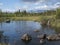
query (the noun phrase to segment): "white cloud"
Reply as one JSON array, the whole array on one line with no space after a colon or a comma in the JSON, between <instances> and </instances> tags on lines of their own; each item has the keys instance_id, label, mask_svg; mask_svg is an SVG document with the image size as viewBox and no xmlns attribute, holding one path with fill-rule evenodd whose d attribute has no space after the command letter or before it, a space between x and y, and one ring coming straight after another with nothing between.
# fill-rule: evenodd
<instances>
[{"instance_id":1,"label":"white cloud","mask_svg":"<svg viewBox=\"0 0 60 45\"><path fill-rule=\"evenodd\" d=\"M21 4L19 3L15 3L14 8L15 6L15 10L20 10L18 9L23 10L28 10L26 11L31 10L47 10L54 9L58 7L57 4L58 4L60 4L60 2L57 2L56 4L52 5L53 4L49 5L48 3L45 3L50 0L38 0L40 1L32 2L34 3L28 2L21 3L23 5L19 5ZM33 0L31 0L31 1L32 1Z\"/></svg>"},{"instance_id":2,"label":"white cloud","mask_svg":"<svg viewBox=\"0 0 60 45\"><path fill-rule=\"evenodd\" d=\"M43 6L38 6L34 7L34 9L39 10L48 10L49 9L48 5L41 5Z\"/></svg>"},{"instance_id":3,"label":"white cloud","mask_svg":"<svg viewBox=\"0 0 60 45\"><path fill-rule=\"evenodd\" d=\"M16 10L7 8L2 10L4 12L16 12L14 11Z\"/></svg>"},{"instance_id":4,"label":"white cloud","mask_svg":"<svg viewBox=\"0 0 60 45\"><path fill-rule=\"evenodd\" d=\"M53 5L50 5L39 3L34 4L36 5L34 8L34 10L50 10L55 9L59 7L60 7L60 3L57 3ZM40 5L39 6L39 4L40 4Z\"/></svg>"},{"instance_id":5,"label":"white cloud","mask_svg":"<svg viewBox=\"0 0 60 45\"><path fill-rule=\"evenodd\" d=\"M47 2L49 0L29 0L31 1L27 0L25 0L27 1L23 3L28 4L32 4L37 5L41 3ZM36 1L36 2L35 3L35 1Z\"/></svg>"},{"instance_id":6,"label":"white cloud","mask_svg":"<svg viewBox=\"0 0 60 45\"><path fill-rule=\"evenodd\" d=\"M22 8L26 10L29 9L28 5L24 5Z\"/></svg>"},{"instance_id":7,"label":"white cloud","mask_svg":"<svg viewBox=\"0 0 60 45\"><path fill-rule=\"evenodd\" d=\"M46 0L41 0L38 2L32 3L27 3L29 2L25 3L22 4L21 2L22 5L19 4L21 3L15 3L14 5L14 9L5 9L5 11L7 11L11 12L16 11L20 9L21 11L24 10L28 10L26 11L33 10L47 10L56 9L58 6L59 8L60 2L58 2L53 5L51 5L44 3ZM3 5L2 2L0 5Z\"/></svg>"},{"instance_id":8,"label":"white cloud","mask_svg":"<svg viewBox=\"0 0 60 45\"><path fill-rule=\"evenodd\" d=\"M0 6L4 5L2 4L4 3L0 3Z\"/></svg>"},{"instance_id":9,"label":"white cloud","mask_svg":"<svg viewBox=\"0 0 60 45\"><path fill-rule=\"evenodd\" d=\"M30 5L33 5L33 8L28 7L24 9L30 8L27 10L36 10L34 9L39 10L48 10L55 9L59 7L60 7L60 2L58 2L54 4L55 3L51 4L47 2L50 0L40 0L34 3L30 3ZM28 2L27 4L29 4Z\"/></svg>"},{"instance_id":10,"label":"white cloud","mask_svg":"<svg viewBox=\"0 0 60 45\"><path fill-rule=\"evenodd\" d=\"M25 3L31 3L42 2L49 1L47 0L21 0Z\"/></svg>"},{"instance_id":11,"label":"white cloud","mask_svg":"<svg viewBox=\"0 0 60 45\"><path fill-rule=\"evenodd\" d=\"M57 8L60 7L60 2L58 2L53 5Z\"/></svg>"},{"instance_id":12,"label":"white cloud","mask_svg":"<svg viewBox=\"0 0 60 45\"><path fill-rule=\"evenodd\" d=\"M50 10L55 9L59 7L60 7L60 2L55 3L54 5L50 5L39 3L35 3L36 7L35 5L34 9L41 10ZM40 4L42 5L39 5Z\"/></svg>"},{"instance_id":13,"label":"white cloud","mask_svg":"<svg viewBox=\"0 0 60 45\"><path fill-rule=\"evenodd\" d=\"M29 6L27 4L23 3L23 5L20 5L20 3L15 3L14 6L15 10L19 10L20 8L21 12L23 10L28 10L29 8Z\"/></svg>"},{"instance_id":14,"label":"white cloud","mask_svg":"<svg viewBox=\"0 0 60 45\"><path fill-rule=\"evenodd\" d=\"M49 10L58 8L58 6L56 5L47 5L46 4L39 6L35 6L34 9L37 10Z\"/></svg>"},{"instance_id":15,"label":"white cloud","mask_svg":"<svg viewBox=\"0 0 60 45\"><path fill-rule=\"evenodd\" d=\"M54 5L60 5L60 2L58 2Z\"/></svg>"}]
</instances>

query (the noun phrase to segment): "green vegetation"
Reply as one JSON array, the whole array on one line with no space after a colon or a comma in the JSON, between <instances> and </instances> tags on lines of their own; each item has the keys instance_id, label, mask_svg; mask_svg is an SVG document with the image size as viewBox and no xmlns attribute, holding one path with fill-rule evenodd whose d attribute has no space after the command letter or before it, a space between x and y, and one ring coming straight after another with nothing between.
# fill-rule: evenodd
<instances>
[{"instance_id":1,"label":"green vegetation","mask_svg":"<svg viewBox=\"0 0 60 45\"><path fill-rule=\"evenodd\" d=\"M56 13L55 15L56 11L51 11L47 10L46 12L36 13L29 13L25 11L25 10L21 12L20 10L13 13L7 12L2 12L2 10L0 10L0 20L4 20L8 19L15 20L28 20L37 21L41 21L41 19L46 18L51 18L55 17ZM53 16L52 17L52 15L53 15Z\"/></svg>"},{"instance_id":2,"label":"green vegetation","mask_svg":"<svg viewBox=\"0 0 60 45\"><path fill-rule=\"evenodd\" d=\"M29 13L25 11L27 10L22 11L22 12L19 10L13 13L7 12L2 12L2 10L0 10L0 22L4 21L8 19L13 20L23 20L28 21L26 20L31 21L36 21L40 22L40 21L45 19L46 20L50 19L51 21L52 28L53 26L55 28L57 32L60 32L59 29L60 31L60 8L59 8L55 10L48 10L44 12L36 13Z\"/></svg>"}]
</instances>

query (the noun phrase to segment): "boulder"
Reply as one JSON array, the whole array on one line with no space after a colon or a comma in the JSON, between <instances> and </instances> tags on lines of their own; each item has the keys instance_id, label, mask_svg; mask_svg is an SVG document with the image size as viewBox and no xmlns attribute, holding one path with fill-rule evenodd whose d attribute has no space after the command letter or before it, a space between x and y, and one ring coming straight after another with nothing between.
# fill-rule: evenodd
<instances>
[{"instance_id":1,"label":"boulder","mask_svg":"<svg viewBox=\"0 0 60 45\"><path fill-rule=\"evenodd\" d=\"M10 23L10 20L8 19L7 18L6 23Z\"/></svg>"},{"instance_id":2,"label":"boulder","mask_svg":"<svg viewBox=\"0 0 60 45\"><path fill-rule=\"evenodd\" d=\"M60 36L59 38L57 35L56 40L60 40Z\"/></svg>"},{"instance_id":3,"label":"boulder","mask_svg":"<svg viewBox=\"0 0 60 45\"><path fill-rule=\"evenodd\" d=\"M21 39L24 41L30 41L32 38L30 35L26 34L24 34Z\"/></svg>"},{"instance_id":4,"label":"boulder","mask_svg":"<svg viewBox=\"0 0 60 45\"><path fill-rule=\"evenodd\" d=\"M55 40L56 37L52 36L54 35L50 35L46 37L48 38L47 39L50 41Z\"/></svg>"},{"instance_id":5,"label":"boulder","mask_svg":"<svg viewBox=\"0 0 60 45\"><path fill-rule=\"evenodd\" d=\"M39 30L34 30L34 32L39 32Z\"/></svg>"},{"instance_id":6,"label":"boulder","mask_svg":"<svg viewBox=\"0 0 60 45\"><path fill-rule=\"evenodd\" d=\"M40 42L42 44L46 41L43 39L41 39Z\"/></svg>"},{"instance_id":7,"label":"boulder","mask_svg":"<svg viewBox=\"0 0 60 45\"><path fill-rule=\"evenodd\" d=\"M42 34L44 35L38 35L37 37L41 39L45 39L46 38L46 34Z\"/></svg>"},{"instance_id":8,"label":"boulder","mask_svg":"<svg viewBox=\"0 0 60 45\"><path fill-rule=\"evenodd\" d=\"M46 38L50 41L60 40L60 37L56 34L54 35L50 35Z\"/></svg>"},{"instance_id":9,"label":"boulder","mask_svg":"<svg viewBox=\"0 0 60 45\"><path fill-rule=\"evenodd\" d=\"M60 38L60 33L58 34L57 34Z\"/></svg>"}]
</instances>

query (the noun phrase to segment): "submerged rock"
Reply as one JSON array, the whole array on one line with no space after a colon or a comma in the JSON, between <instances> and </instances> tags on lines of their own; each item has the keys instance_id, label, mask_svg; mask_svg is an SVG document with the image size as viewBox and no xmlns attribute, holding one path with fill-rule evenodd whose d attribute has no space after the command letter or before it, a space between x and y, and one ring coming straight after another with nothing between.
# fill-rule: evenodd
<instances>
[{"instance_id":1,"label":"submerged rock","mask_svg":"<svg viewBox=\"0 0 60 45\"><path fill-rule=\"evenodd\" d=\"M41 30L34 30L34 32L39 32Z\"/></svg>"},{"instance_id":2,"label":"submerged rock","mask_svg":"<svg viewBox=\"0 0 60 45\"><path fill-rule=\"evenodd\" d=\"M60 33L58 34L57 34L60 38Z\"/></svg>"},{"instance_id":3,"label":"submerged rock","mask_svg":"<svg viewBox=\"0 0 60 45\"><path fill-rule=\"evenodd\" d=\"M46 34L42 34L44 35L38 35L37 37L41 39L46 39Z\"/></svg>"},{"instance_id":4,"label":"submerged rock","mask_svg":"<svg viewBox=\"0 0 60 45\"><path fill-rule=\"evenodd\" d=\"M54 35L50 35L46 38L50 41L60 40L60 37L56 34Z\"/></svg>"},{"instance_id":5,"label":"submerged rock","mask_svg":"<svg viewBox=\"0 0 60 45\"><path fill-rule=\"evenodd\" d=\"M4 31L0 31L0 33L4 33Z\"/></svg>"},{"instance_id":6,"label":"submerged rock","mask_svg":"<svg viewBox=\"0 0 60 45\"><path fill-rule=\"evenodd\" d=\"M0 38L4 37L3 36L4 31L0 31Z\"/></svg>"},{"instance_id":7,"label":"submerged rock","mask_svg":"<svg viewBox=\"0 0 60 45\"><path fill-rule=\"evenodd\" d=\"M33 38L29 35L27 34L24 34L21 39L21 40L25 41L29 41Z\"/></svg>"},{"instance_id":8,"label":"submerged rock","mask_svg":"<svg viewBox=\"0 0 60 45\"><path fill-rule=\"evenodd\" d=\"M6 19L6 23L10 23L10 22L9 18L7 21Z\"/></svg>"},{"instance_id":9,"label":"submerged rock","mask_svg":"<svg viewBox=\"0 0 60 45\"><path fill-rule=\"evenodd\" d=\"M46 41L47 40L41 39L40 42L42 44L44 44Z\"/></svg>"},{"instance_id":10,"label":"submerged rock","mask_svg":"<svg viewBox=\"0 0 60 45\"><path fill-rule=\"evenodd\" d=\"M44 43L44 40L42 39L41 38L40 43Z\"/></svg>"}]
</instances>

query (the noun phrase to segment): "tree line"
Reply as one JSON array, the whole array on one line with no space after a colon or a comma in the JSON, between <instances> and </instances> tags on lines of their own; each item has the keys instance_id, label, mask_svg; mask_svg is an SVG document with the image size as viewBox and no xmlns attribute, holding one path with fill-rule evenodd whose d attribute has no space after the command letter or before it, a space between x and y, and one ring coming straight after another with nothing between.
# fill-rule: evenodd
<instances>
[{"instance_id":1,"label":"tree line","mask_svg":"<svg viewBox=\"0 0 60 45\"><path fill-rule=\"evenodd\" d=\"M2 10L0 10L0 17L17 17L30 16L40 16L41 15L45 16L48 15L46 16L55 15L58 17L56 18L60 18L60 8L56 9L58 10L47 10L43 12L36 13L32 13L28 12L25 10L21 12L20 10L17 11L13 13L9 12L2 12Z\"/></svg>"}]
</instances>

